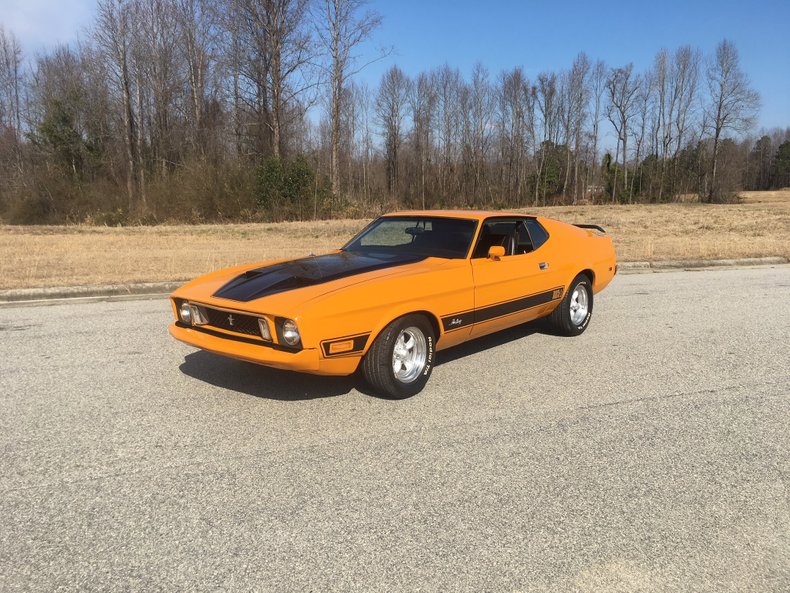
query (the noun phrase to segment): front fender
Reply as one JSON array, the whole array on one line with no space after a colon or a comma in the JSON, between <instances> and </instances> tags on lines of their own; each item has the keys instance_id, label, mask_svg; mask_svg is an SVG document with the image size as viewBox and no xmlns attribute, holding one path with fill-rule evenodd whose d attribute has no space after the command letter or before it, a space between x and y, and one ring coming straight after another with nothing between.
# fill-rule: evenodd
<instances>
[{"instance_id":1,"label":"front fender","mask_svg":"<svg viewBox=\"0 0 790 593\"><path fill-rule=\"evenodd\" d=\"M367 352L372 344L381 332L391 323L397 319L412 314L421 314L427 316L434 329L437 343L442 333L442 328L439 315L428 308L417 303L410 303L388 309L382 316L378 323L374 327L368 340L363 354Z\"/></svg>"},{"instance_id":2,"label":"front fender","mask_svg":"<svg viewBox=\"0 0 790 593\"><path fill-rule=\"evenodd\" d=\"M371 344L386 326L394 320L408 314L422 311L435 327L437 342L442 334L441 317L472 309L474 300L471 268L464 259L451 266L444 265L439 269L362 283L341 291L337 291L313 302L297 320L305 346L316 346L324 341L365 334L370 334L361 353L366 353Z\"/></svg>"}]
</instances>

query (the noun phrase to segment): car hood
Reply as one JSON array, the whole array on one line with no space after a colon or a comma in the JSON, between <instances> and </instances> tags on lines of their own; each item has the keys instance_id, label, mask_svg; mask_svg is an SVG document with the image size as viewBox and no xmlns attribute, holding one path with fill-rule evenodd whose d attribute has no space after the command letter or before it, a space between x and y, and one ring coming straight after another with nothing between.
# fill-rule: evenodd
<instances>
[{"instance_id":1,"label":"car hood","mask_svg":"<svg viewBox=\"0 0 790 593\"><path fill-rule=\"evenodd\" d=\"M285 261L247 270L220 287L212 296L239 302L247 302L284 292L324 284L345 278L394 267L415 263L424 260L423 256L408 255L388 256L371 256L342 251L325 255Z\"/></svg>"}]
</instances>

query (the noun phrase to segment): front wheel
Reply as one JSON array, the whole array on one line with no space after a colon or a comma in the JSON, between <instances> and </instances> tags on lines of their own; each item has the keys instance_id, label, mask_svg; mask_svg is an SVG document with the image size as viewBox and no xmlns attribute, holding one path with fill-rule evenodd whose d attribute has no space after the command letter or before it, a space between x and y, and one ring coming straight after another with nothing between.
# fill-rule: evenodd
<instances>
[{"instance_id":1,"label":"front wheel","mask_svg":"<svg viewBox=\"0 0 790 593\"><path fill-rule=\"evenodd\" d=\"M401 399L413 396L423 389L429 378L433 368L435 336L433 328L425 316L413 314L399 318L387 325L378 336L363 359L363 371L367 382L379 392L393 398Z\"/></svg>"},{"instance_id":2,"label":"front wheel","mask_svg":"<svg viewBox=\"0 0 790 593\"><path fill-rule=\"evenodd\" d=\"M593 294L590 279L582 273L574 279L559 305L551 314L549 319L553 327L559 334L567 336L577 336L584 332L588 325L591 318L593 307Z\"/></svg>"}]
</instances>

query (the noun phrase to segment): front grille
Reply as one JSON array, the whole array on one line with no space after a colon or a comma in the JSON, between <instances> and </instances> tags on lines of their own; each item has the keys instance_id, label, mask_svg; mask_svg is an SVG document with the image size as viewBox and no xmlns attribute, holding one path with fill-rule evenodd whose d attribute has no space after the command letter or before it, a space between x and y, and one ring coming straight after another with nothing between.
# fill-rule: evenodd
<instances>
[{"instance_id":1,"label":"front grille","mask_svg":"<svg viewBox=\"0 0 790 593\"><path fill-rule=\"evenodd\" d=\"M258 317L214 309L203 307L208 321L208 325L225 330L243 334L261 337L260 330L258 323Z\"/></svg>"}]
</instances>

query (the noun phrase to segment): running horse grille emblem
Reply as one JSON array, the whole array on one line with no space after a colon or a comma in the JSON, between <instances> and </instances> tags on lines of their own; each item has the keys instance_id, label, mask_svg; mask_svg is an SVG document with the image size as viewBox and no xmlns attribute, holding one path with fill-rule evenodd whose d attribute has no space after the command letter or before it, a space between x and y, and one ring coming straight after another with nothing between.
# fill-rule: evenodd
<instances>
[{"instance_id":1,"label":"running horse grille emblem","mask_svg":"<svg viewBox=\"0 0 790 593\"><path fill-rule=\"evenodd\" d=\"M233 327L234 323L234 318L231 313L227 318L229 326Z\"/></svg>"}]
</instances>

